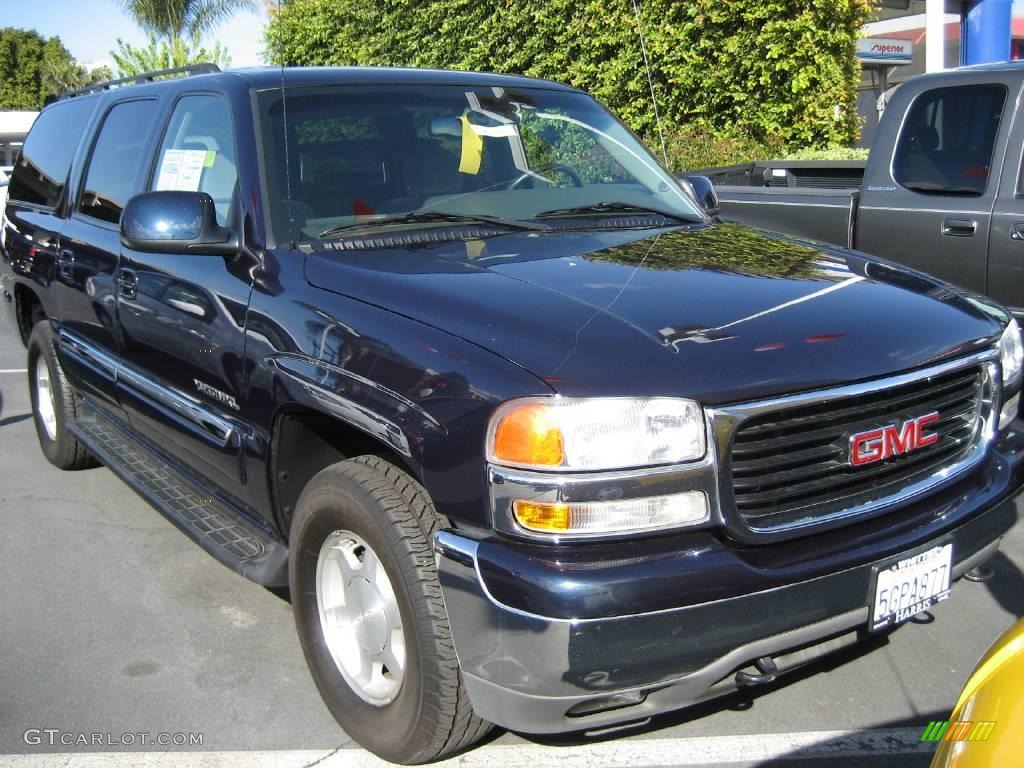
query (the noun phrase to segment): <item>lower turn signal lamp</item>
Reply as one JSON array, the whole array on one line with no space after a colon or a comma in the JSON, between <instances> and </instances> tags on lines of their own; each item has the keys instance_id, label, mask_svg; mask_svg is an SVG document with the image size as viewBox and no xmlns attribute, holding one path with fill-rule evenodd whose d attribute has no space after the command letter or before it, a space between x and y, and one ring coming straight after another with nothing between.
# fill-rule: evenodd
<instances>
[{"instance_id":1,"label":"lower turn signal lamp","mask_svg":"<svg viewBox=\"0 0 1024 768\"><path fill-rule=\"evenodd\" d=\"M516 500L513 504L513 511L517 523L526 530L543 533L577 535L595 535L660 529L699 524L709 520L708 499L702 491L690 491L684 493L654 497L597 502L551 502Z\"/></svg>"}]
</instances>

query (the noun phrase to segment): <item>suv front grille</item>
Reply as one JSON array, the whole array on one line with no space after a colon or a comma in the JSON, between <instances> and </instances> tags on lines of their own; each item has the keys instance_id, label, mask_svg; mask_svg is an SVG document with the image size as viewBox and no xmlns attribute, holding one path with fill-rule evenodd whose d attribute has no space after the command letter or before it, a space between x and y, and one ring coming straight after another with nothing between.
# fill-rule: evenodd
<instances>
[{"instance_id":1,"label":"suv front grille","mask_svg":"<svg viewBox=\"0 0 1024 768\"><path fill-rule=\"evenodd\" d=\"M976 365L881 389L825 401L808 397L805 401L759 413L739 422L734 433L731 450L731 478L735 508L743 524L752 531L765 532L812 523L889 500L911 486L932 479L943 479L937 474L966 460L984 437L984 411L986 376L984 367ZM934 413L940 417L926 429L940 438L930 445L873 463L855 466L850 463L850 436Z\"/></svg>"}]
</instances>

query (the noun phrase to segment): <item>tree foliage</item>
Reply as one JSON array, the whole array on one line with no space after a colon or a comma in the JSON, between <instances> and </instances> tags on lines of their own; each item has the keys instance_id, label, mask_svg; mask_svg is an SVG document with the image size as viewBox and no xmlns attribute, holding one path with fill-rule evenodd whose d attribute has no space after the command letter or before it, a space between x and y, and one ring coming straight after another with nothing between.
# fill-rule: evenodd
<instances>
[{"instance_id":1,"label":"tree foliage","mask_svg":"<svg viewBox=\"0 0 1024 768\"><path fill-rule=\"evenodd\" d=\"M713 140L793 148L850 144L859 130L855 107L858 66L854 53L856 36L875 2L869 0L641 0L640 24L645 35L656 96L668 133L687 134L686 126L694 126ZM657 131L632 0L435 0L285 0L280 13L273 13L266 32L266 56L277 65L380 65L455 68L517 73L563 81L591 92L639 132L651 139Z\"/></svg>"},{"instance_id":2,"label":"tree foliage","mask_svg":"<svg viewBox=\"0 0 1024 768\"><path fill-rule=\"evenodd\" d=\"M0 29L0 110L37 110L64 91L81 87L109 77L109 70L102 68L90 71L76 61L58 37L46 38L34 31L8 27Z\"/></svg>"},{"instance_id":3,"label":"tree foliage","mask_svg":"<svg viewBox=\"0 0 1024 768\"><path fill-rule=\"evenodd\" d=\"M226 49L217 41L210 49L202 46L198 38L193 36L191 42L179 37L169 39L159 39L151 33L147 46L133 46L118 38L116 50L110 51L120 77L131 77L139 74L207 62L216 64L222 69L230 66L230 57Z\"/></svg>"},{"instance_id":4,"label":"tree foliage","mask_svg":"<svg viewBox=\"0 0 1024 768\"><path fill-rule=\"evenodd\" d=\"M255 9L255 0L122 0L123 7L142 29L155 36L170 41L195 39L211 31L238 11Z\"/></svg>"}]
</instances>

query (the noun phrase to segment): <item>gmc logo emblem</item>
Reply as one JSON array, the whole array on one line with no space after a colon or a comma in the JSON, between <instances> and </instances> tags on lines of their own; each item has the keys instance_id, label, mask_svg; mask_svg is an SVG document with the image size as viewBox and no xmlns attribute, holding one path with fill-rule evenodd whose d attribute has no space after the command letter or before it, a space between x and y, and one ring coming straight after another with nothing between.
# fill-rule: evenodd
<instances>
[{"instance_id":1,"label":"gmc logo emblem","mask_svg":"<svg viewBox=\"0 0 1024 768\"><path fill-rule=\"evenodd\" d=\"M854 466L862 466L920 449L933 444L939 440L939 435L926 433L926 427L939 419L939 412L934 412L923 416L908 420L898 427L894 424L852 435L850 439L850 463Z\"/></svg>"}]
</instances>

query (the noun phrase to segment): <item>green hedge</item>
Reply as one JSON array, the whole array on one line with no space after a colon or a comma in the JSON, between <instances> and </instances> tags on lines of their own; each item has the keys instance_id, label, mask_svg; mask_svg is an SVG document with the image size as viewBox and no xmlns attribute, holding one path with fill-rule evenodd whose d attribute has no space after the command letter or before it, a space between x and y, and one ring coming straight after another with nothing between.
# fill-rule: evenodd
<instances>
[{"instance_id":1,"label":"green hedge","mask_svg":"<svg viewBox=\"0 0 1024 768\"><path fill-rule=\"evenodd\" d=\"M859 133L854 97L859 71L853 43L875 0L639 0L659 105L668 134L675 137L672 164L679 168L696 166L689 157L729 156L745 146L762 150L849 145ZM285 0L282 11L273 15L266 34L266 53L271 62L292 65L387 65L486 70L556 79L590 91L648 140L656 133L632 0L396 0ZM686 148L687 134L706 139L705 146L728 144L725 154Z\"/></svg>"}]
</instances>

